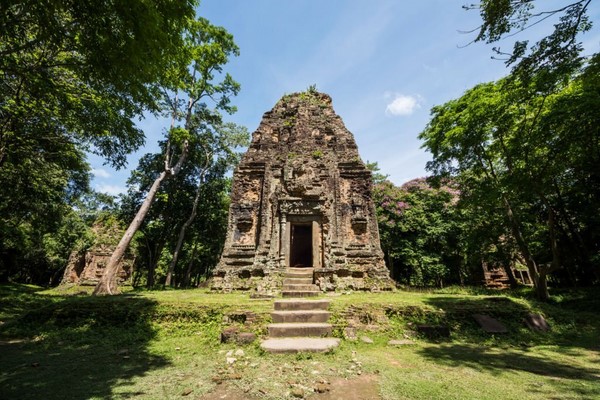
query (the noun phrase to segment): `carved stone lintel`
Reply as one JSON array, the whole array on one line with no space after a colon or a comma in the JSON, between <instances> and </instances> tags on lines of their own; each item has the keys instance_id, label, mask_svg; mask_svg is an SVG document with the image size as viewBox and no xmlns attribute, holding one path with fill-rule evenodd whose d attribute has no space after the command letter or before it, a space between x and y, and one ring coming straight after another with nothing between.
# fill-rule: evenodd
<instances>
[{"instance_id":1,"label":"carved stone lintel","mask_svg":"<svg viewBox=\"0 0 600 400\"><path fill-rule=\"evenodd\" d=\"M279 202L279 208L281 215L318 215L322 214L322 209L323 201L319 200L305 199L298 199L289 198L285 199L281 199Z\"/></svg>"}]
</instances>

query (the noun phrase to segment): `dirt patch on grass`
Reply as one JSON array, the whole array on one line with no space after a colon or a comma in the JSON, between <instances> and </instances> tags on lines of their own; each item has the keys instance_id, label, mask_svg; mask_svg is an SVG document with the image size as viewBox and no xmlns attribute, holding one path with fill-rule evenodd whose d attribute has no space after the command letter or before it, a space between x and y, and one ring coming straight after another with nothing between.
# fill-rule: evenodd
<instances>
[{"instance_id":1,"label":"dirt patch on grass","mask_svg":"<svg viewBox=\"0 0 600 400\"><path fill-rule=\"evenodd\" d=\"M361 375L349 379L341 378L337 378L325 385L320 386L327 389L322 393L315 392L304 390L294 395L292 390L286 398L297 399L324 400L345 400L349 399L358 400L375 400L380 399L378 381L376 375ZM202 400L254 400L260 398L249 393L245 393L233 385L221 384L216 386L215 390L201 397ZM264 396L270 398L268 393L261 393L261 398Z\"/></svg>"},{"instance_id":2,"label":"dirt patch on grass","mask_svg":"<svg viewBox=\"0 0 600 400\"><path fill-rule=\"evenodd\" d=\"M254 400L259 398L254 396L248 393L245 393L238 388L226 384L222 384L216 386L215 390L199 398L205 400Z\"/></svg>"},{"instance_id":3,"label":"dirt patch on grass","mask_svg":"<svg viewBox=\"0 0 600 400\"><path fill-rule=\"evenodd\" d=\"M308 397L312 400L336 400L340 399L367 400L373 400L380 399L378 380L376 375L362 375L349 379L339 378L331 381L328 392L322 393L316 393Z\"/></svg>"}]
</instances>

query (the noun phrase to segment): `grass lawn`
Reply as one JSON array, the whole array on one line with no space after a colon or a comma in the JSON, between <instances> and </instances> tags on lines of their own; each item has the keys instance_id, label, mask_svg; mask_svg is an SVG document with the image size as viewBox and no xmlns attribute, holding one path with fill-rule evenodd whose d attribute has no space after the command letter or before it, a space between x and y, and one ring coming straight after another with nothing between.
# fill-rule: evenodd
<instances>
[{"instance_id":1,"label":"grass lawn","mask_svg":"<svg viewBox=\"0 0 600 400\"><path fill-rule=\"evenodd\" d=\"M118 296L95 298L81 293L82 288L42 290L33 286L7 285L0 288L0 399L275 399L298 398L327 399L600 399L600 297L597 289L557 293L547 305L532 300L527 292L498 293L472 289L452 288L440 291L399 291L392 293L357 293L333 296L331 307L335 335L345 338L347 326L355 327L358 337L367 336L374 342L343 340L339 348L328 354L275 355L262 352L257 342L250 345L220 344L220 331L231 325L264 337L273 300L251 300L247 294L216 294L201 290L133 291ZM505 324L510 333L493 335L483 333L471 316L476 313L493 316ZM542 313L553 327L550 333L530 332L521 320L529 312ZM414 328L421 323L450 326L451 338L427 338L417 335ZM388 346L389 339L411 339L413 344ZM257 318L246 324L240 316L249 311Z\"/></svg>"}]
</instances>

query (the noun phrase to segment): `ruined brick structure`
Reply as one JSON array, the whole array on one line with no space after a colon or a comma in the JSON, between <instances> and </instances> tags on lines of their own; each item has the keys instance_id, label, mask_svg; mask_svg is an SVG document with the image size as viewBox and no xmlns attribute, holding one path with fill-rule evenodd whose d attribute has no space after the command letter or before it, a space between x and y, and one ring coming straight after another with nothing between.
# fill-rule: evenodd
<instances>
[{"instance_id":1,"label":"ruined brick structure","mask_svg":"<svg viewBox=\"0 0 600 400\"><path fill-rule=\"evenodd\" d=\"M60 284L96 285L99 281L104 273L105 268L119 240L122 236L124 231L119 225L116 219L109 218L109 219L97 221L91 229L94 240L90 248L82 251L78 250L73 250L70 255ZM128 251L120 262L118 273L118 282L121 284L129 279L133 270L134 258L130 252Z\"/></svg>"},{"instance_id":2,"label":"ruined brick structure","mask_svg":"<svg viewBox=\"0 0 600 400\"><path fill-rule=\"evenodd\" d=\"M108 263L114 249L107 250L105 249L92 249L83 252L73 251L70 255L61 283L62 284L74 283L80 285L96 285L99 281L104 273L104 269ZM120 263L117 275L119 284L123 283L129 279L131 274L133 261L131 256L127 255Z\"/></svg>"},{"instance_id":3,"label":"ruined brick structure","mask_svg":"<svg viewBox=\"0 0 600 400\"><path fill-rule=\"evenodd\" d=\"M377 290L390 289L392 285L382 254L374 206L371 198L372 178L359 156L355 140L333 109L329 95L310 90L306 92L284 96L271 111L265 113L259 128L253 133L252 142L234 175L227 236L221 260L213 274L212 287L217 290L255 289L261 292L276 293L281 286L281 274L289 267L314 267L314 282L322 290Z\"/></svg>"}]
</instances>

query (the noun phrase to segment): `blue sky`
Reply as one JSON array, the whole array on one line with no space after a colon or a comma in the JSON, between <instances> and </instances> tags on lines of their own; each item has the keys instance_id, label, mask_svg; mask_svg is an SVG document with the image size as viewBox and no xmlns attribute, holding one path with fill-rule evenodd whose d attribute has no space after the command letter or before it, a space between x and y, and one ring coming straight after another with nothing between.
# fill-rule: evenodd
<instances>
[{"instance_id":1,"label":"blue sky","mask_svg":"<svg viewBox=\"0 0 600 400\"><path fill-rule=\"evenodd\" d=\"M461 6L474 1L463 0L202 0L198 14L232 33L242 53L224 68L243 86L241 92L233 101L239 111L226 119L247 127L250 133L257 128L263 113L271 109L284 94L305 90L312 84L332 97L334 109L354 135L363 161L376 161L392 182L399 185L411 179L427 175L425 165L431 156L423 150L417 137L427 124L431 107L460 96L463 92L476 84L497 79L509 73L502 61L492 59L492 46L481 43L467 44L474 38L474 34L461 33L475 28L481 23L477 11L464 11ZM125 181L142 154L156 151L161 134L167 125L166 121L146 119L139 123L146 133L146 146L130 156L127 170L115 171L103 165L101 158L89 156L95 177L92 185L95 189L113 194L125 191ZM600 26L595 27L582 38L589 52L599 52ZM550 24L539 26L500 45L502 49L510 50L513 40L531 38L548 31ZM600 25L600 5L593 1L590 17ZM545 6L564 4L564 0L543 0Z\"/></svg>"}]
</instances>

